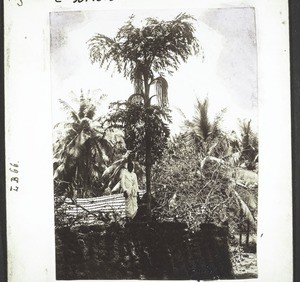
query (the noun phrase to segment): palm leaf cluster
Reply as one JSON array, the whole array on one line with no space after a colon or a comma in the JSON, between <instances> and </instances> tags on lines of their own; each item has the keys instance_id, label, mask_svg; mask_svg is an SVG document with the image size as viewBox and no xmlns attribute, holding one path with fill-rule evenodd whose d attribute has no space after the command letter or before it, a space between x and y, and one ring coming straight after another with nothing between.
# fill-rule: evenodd
<instances>
[{"instance_id":1,"label":"palm leaf cluster","mask_svg":"<svg viewBox=\"0 0 300 282\"><path fill-rule=\"evenodd\" d=\"M112 104L111 114L108 120L112 126L120 128L124 131L124 138L127 149L132 151L136 156L136 160L145 166L145 154L146 142L149 142L151 146L150 156L152 164L153 163L158 160L162 155L167 143L170 132L168 124L171 120L171 118L168 111L159 106L153 105L147 108L140 104L133 103L129 102L117 102ZM148 133L148 137L146 139L146 133Z\"/></svg>"},{"instance_id":2,"label":"palm leaf cluster","mask_svg":"<svg viewBox=\"0 0 300 282\"><path fill-rule=\"evenodd\" d=\"M212 222L222 224L228 222L232 230L241 230L247 221L249 222L253 230L256 230L257 198L257 173L238 166L242 164L242 149L254 143L250 122L245 123L245 128L241 128L241 140L233 130L229 135L221 129L221 122L225 110L223 110L211 121L208 115L208 99L201 101L197 99L195 107L195 113L192 120L185 119L182 133L168 142L168 151L154 169L154 183L156 196L160 204L159 217L163 219L176 216L176 220L185 220L194 228L198 228L202 222ZM170 199L178 203L171 207L169 203ZM236 158L236 162L230 162L231 158Z\"/></svg>"},{"instance_id":3,"label":"palm leaf cluster","mask_svg":"<svg viewBox=\"0 0 300 282\"><path fill-rule=\"evenodd\" d=\"M247 121L245 120L241 121L240 119L241 142L242 151L241 154L241 160L245 165L248 169L255 170L258 159L258 140L256 135L253 131L251 125L251 120Z\"/></svg>"},{"instance_id":4,"label":"palm leaf cluster","mask_svg":"<svg viewBox=\"0 0 300 282\"><path fill-rule=\"evenodd\" d=\"M201 156L195 146L186 143L184 134L180 134L168 143L168 148L162 158L153 169L153 185L156 199L159 204L156 212L159 220L174 220L186 222L193 229L198 229L202 223L229 224L230 229L234 234L243 228L244 221L249 220L252 230L256 230L257 202L257 188L241 187L237 185L235 179L231 178L232 169L224 162L218 162L211 160L207 162L203 170L201 172ZM170 206L170 199L174 200Z\"/></svg>"},{"instance_id":5,"label":"palm leaf cluster","mask_svg":"<svg viewBox=\"0 0 300 282\"><path fill-rule=\"evenodd\" d=\"M199 46L194 35L194 28L190 21L194 19L189 15L183 13L178 15L175 19L168 21L160 21L154 18L146 18L144 26L140 27L134 26L134 16L131 16L127 22L121 27L114 38L110 38L102 34L97 34L91 38L88 42L90 53L90 58L93 63L98 62L101 67L109 68L113 66L119 73L123 73L126 78L130 78L131 82L142 76L137 74L145 74L149 78L154 79L154 72L160 72L166 70L170 73L178 69L181 61L186 62L189 56L198 52Z\"/></svg>"},{"instance_id":6,"label":"palm leaf cluster","mask_svg":"<svg viewBox=\"0 0 300 282\"><path fill-rule=\"evenodd\" d=\"M204 156L211 156L220 157L221 155L225 155L227 144L227 140L221 129L220 124L226 109L224 109L219 113L216 116L211 122L209 116L208 109L209 103L207 98L202 102L197 98L195 109L195 113L192 120L188 120L182 111L180 111L185 119L183 127L183 131L185 132L185 138L186 142L192 146L194 145L198 152L202 152Z\"/></svg>"},{"instance_id":7,"label":"palm leaf cluster","mask_svg":"<svg viewBox=\"0 0 300 282\"><path fill-rule=\"evenodd\" d=\"M63 108L68 115L68 121L57 125L56 129L62 132L58 137L54 145L54 179L57 184L58 189L62 193L66 191L75 182L78 192L93 195L101 192L102 187L101 176L103 172L112 159L114 154L114 150L112 133L105 130L103 126L103 122L101 118L95 118L97 102L82 93L78 102L78 108L74 109L70 104L62 100L60 102ZM103 96L97 101L101 102Z\"/></svg>"}]
</instances>

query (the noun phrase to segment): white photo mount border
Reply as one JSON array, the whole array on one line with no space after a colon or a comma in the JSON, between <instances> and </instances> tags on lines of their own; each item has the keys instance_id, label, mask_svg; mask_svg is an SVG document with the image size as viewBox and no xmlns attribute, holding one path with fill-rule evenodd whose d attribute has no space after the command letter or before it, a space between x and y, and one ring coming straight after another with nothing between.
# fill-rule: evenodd
<instances>
[{"instance_id":1,"label":"white photo mount border","mask_svg":"<svg viewBox=\"0 0 300 282\"><path fill-rule=\"evenodd\" d=\"M105 10L162 9L187 9L250 7L255 7L257 30L258 64L259 132L260 142L259 208L258 229L258 281L292 281L292 199L291 176L290 90L288 2L280 0L274 0L271 5L266 1L212 1L201 3L194 1L153 1L145 3L138 1L110 1L75 3L71 1L63 0L59 3L49 0L45 1L4 1L5 36L5 93L6 135L6 164L19 163L19 189L17 193L7 190L8 275L9 281L55 281L54 215L52 169L52 127L49 41L49 12L61 11L101 9ZM7 188L11 177L7 170Z\"/></svg>"}]
</instances>

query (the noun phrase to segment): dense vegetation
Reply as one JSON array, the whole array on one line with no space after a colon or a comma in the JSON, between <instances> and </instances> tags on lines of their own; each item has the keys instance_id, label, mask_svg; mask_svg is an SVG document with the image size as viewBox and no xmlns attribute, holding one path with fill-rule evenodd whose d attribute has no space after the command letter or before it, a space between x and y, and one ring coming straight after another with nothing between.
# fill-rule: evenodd
<instances>
[{"instance_id":1,"label":"dense vegetation","mask_svg":"<svg viewBox=\"0 0 300 282\"><path fill-rule=\"evenodd\" d=\"M237 236L245 232L248 247L251 232L255 237L256 228L258 185L258 137L252 129L250 120L240 120L240 131L225 132L222 128L222 120L227 110L222 110L213 120L209 119L209 99L195 101L194 117L190 120L183 115L184 123L181 133L175 136L169 131L170 113L168 106L168 84L164 76L178 69L181 62L186 62L189 56L198 53L199 45L193 33L192 17L182 13L172 21L159 21L149 18L143 28L133 27L133 17L120 29L115 38L110 38L100 34L94 36L89 42L90 57L92 61L108 68L114 63L117 70L134 84L134 93L125 101L112 103L109 114L104 115L99 112L103 97L92 97L84 92L74 99L74 107L65 101L60 102L69 119L55 127L54 160L54 174L56 227L85 223L86 218L72 218L66 214L67 205L65 201L69 197L73 202L76 198L93 197L111 194L119 181L120 169L129 158L134 161L140 188L147 191L147 209L157 221L185 222L191 230L197 232L203 223L211 223L228 227L234 245L238 245ZM116 215L100 215L93 219L103 224L115 221L121 224L122 219ZM151 104L150 87L155 87L156 105ZM151 206L150 194L154 201Z\"/></svg>"}]
</instances>

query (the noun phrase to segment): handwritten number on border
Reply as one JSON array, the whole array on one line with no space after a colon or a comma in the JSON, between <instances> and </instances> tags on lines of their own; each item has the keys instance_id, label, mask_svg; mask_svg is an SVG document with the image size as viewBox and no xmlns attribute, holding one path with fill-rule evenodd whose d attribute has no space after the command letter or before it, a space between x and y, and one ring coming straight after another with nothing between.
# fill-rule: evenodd
<instances>
[{"instance_id":1,"label":"handwritten number on border","mask_svg":"<svg viewBox=\"0 0 300 282\"><path fill-rule=\"evenodd\" d=\"M19 179L18 175L19 171L19 165L16 163L10 163L10 166L9 171L11 172L10 183L10 191L13 191L18 192L19 186L18 187Z\"/></svg>"}]
</instances>

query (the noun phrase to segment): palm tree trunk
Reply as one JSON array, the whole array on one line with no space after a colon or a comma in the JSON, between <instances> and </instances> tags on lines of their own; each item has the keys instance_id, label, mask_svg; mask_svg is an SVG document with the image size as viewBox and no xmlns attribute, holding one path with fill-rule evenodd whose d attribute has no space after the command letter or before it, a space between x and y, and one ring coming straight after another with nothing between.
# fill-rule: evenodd
<instances>
[{"instance_id":1,"label":"palm tree trunk","mask_svg":"<svg viewBox=\"0 0 300 282\"><path fill-rule=\"evenodd\" d=\"M239 235L239 244L241 247L242 243L242 230L240 226Z\"/></svg>"},{"instance_id":2,"label":"palm tree trunk","mask_svg":"<svg viewBox=\"0 0 300 282\"><path fill-rule=\"evenodd\" d=\"M241 247L242 243L242 236L243 230L242 217L242 213L240 210L239 221L239 244Z\"/></svg>"},{"instance_id":3,"label":"palm tree trunk","mask_svg":"<svg viewBox=\"0 0 300 282\"><path fill-rule=\"evenodd\" d=\"M246 233L247 231L246 236L246 247L249 248L249 244L250 230L250 222L248 218L246 224L247 222L247 229Z\"/></svg>"},{"instance_id":4,"label":"palm tree trunk","mask_svg":"<svg viewBox=\"0 0 300 282\"><path fill-rule=\"evenodd\" d=\"M145 154L146 168L146 184L147 204L147 213L146 215L147 221L151 221L151 144L148 125L148 117L146 117L145 132L145 140L146 150ZM145 97L145 108L148 108L150 105L150 86L148 83L148 77L146 73L143 74L144 79Z\"/></svg>"},{"instance_id":5,"label":"palm tree trunk","mask_svg":"<svg viewBox=\"0 0 300 282\"><path fill-rule=\"evenodd\" d=\"M146 185L147 203L147 211L146 218L147 216L147 221L151 221L151 146L148 133L146 129L145 139L146 143Z\"/></svg>"},{"instance_id":6,"label":"palm tree trunk","mask_svg":"<svg viewBox=\"0 0 300 282\"><path fill-rule=\"evenodd\" d=\"M85 145L83 152L84 164L83 170L84 182L84 186L87 193L89 194L89 190L87 189L89 189L88 185L87 181L88 183L88 157L86 147Z\"/></svg>"}]
</instances>

